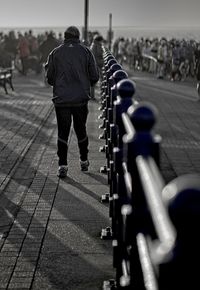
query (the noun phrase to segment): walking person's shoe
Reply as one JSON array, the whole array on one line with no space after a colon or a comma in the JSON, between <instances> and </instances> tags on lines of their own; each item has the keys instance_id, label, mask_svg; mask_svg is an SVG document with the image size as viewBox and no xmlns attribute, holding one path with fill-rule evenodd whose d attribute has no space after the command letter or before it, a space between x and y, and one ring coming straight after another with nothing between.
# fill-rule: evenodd
<instances>
[{"instance_id":1,"label":"walking person's shoe","mask_svg":"<svg viewBox=\"0 0 200 290\"><path fill-rule=\"evenodd\" d=\"M68 166L66 165L62 165L61 166L60 165L58 169L57 176L60 178L65 178L67 176Z\"/></svg>"},{"instance_id":2,"label":"walking person's shoe","mask_svg":"<svg viewBox=\"0 0 200 290\"><path fill-rule=\"evenodd\" d=\"M81 171L88 171L89 163L89 161L88 160L84 161L82 161L80 160Z\"/></svg>"}]
</instances>

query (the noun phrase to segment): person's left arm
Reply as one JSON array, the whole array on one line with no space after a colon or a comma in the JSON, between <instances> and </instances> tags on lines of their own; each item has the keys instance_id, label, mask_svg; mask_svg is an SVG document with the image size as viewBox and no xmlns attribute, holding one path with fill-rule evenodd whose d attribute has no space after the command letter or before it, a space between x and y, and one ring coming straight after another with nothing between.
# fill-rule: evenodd
<instances>
[{"instance_id":1,"label":"person's left arm","mask_svg":"<svg viewBox=\"0 0 200 290\"><path fill-rule=\"evenodd\" d=\"M53 59L53 53L50 53L48 57L47 62L45 65L46 76L48 84L50 84L52 86L54 85L55 75L55 69Z\"/></svg>"},{"instance_id":2,"label":"person's left arm","mask_svg":"<svg viewBox=\"0 0 200 290\"><path fill-rule=\"evenodd\" d=\"M99 78L99 73L95 58L92 52L90 52L89 57L89 66L88 64L89 75L91 86L95 85L98 82Z\"/></svg>"}]
</instances>

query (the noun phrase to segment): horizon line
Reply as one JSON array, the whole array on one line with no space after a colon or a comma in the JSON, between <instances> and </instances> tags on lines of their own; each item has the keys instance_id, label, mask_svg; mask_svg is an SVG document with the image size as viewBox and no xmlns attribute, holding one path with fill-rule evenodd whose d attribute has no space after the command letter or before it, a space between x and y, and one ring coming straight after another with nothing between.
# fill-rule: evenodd
<instances>
[{"instance_id":1,"label":"horizon line","mask_svg":"<svg viewBox=\"0 0 200 290\"><path fill-rule=\"evenodd\" d=\"M153 26L146 25L148 26L134 25L112 25L112 28L138 28L149 29L153 28L162 29L175 28L184 29L188 28L189 29L193 28L198 29L200 28L200 25L188 26L189 25L181 26L177 25L173 26L172 25L166 26L159 26L151 25ZM71 25L46 25L42 26L34 25L23 25L25 26L19 25L12 26L14 25L10 26L0 26L0 29L4 29L19 28L41 28L62 28L70 26ZM110 28L106 25L88 25L88 28ZM84 25L75 25L78 27L84 28Z\"/></svg>"}]
</instances>

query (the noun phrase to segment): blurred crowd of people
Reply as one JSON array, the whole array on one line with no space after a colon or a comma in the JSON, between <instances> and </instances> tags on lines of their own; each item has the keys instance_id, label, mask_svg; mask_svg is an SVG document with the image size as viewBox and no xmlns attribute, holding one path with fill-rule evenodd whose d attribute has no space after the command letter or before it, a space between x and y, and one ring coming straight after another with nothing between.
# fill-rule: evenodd
<instances>
[{"instance_id":1,"label":"blurred crowd of people","mask_svg":"<svg viewBox=\"0 0 200 290\"><path fill-rule=\"evenodd\" d=\"M7 34L0 32L0 67L9 67L14 62L15 67L25 76L29 68L31 68L37 72L37 73L41 73L43 63L46 62L47 57L50 51L59 45L63 40L61 32L58 36L52 31L47 31L42 34L34 35L32 29L24 33L20 32L19 31L16 35L15 31L11 31Z\"/></svg>"},{"instance_id":2,"label":"blurred crowd of people","mask_svg":"<svg viewBox=\"0 0 200 290\"><path fill-rule=\"evenodd\" d=\"M184 81L188 77L196 77L200 79L199 73L200 71L199 67L200 63L200 43L192 39L190 40L181 39L181 40L175 38L168 40L165 38L153 38L155 39L143 38L137 39L133 38L129 39L125 39L122 37L115 40L113 44L113 53L115 57L116 57L120 64L126 64L130 69L137 70L152 72L156 74L158 78L168 78L172 81L180 80Z\"/></svg>"},{"instance_id":3,"label":"blurred crowd of people","mask_svg":"<svg viewBox=\"0 0 200 290\"><path fill-rule=\"evenodd\" d=\"M159 39L155 38L151 39L142 37L138 39L134 38L129 38L127 39L120 37L113 42L112 49L113 54L121 65L126 65L130 68L128 69L145 71L155 73L158 78L166 78L172 81L180 80L184 81L187 77L197 78L198 82L200 82L200 43L192 39L188 40L183 39L179 40L174 38L169 40L163 37ZM62 33L55 34L53 31L47 31L41 34L35 35L31 29L25 33L12 31L6 33L0 32L0 67L9 67L13 62L15 66L22 74L26 75L29 68L33 69L36 73L41 73L43 65L46 61L49 54L52 50L63 42L63 37ZM87 44L92 50L95 55L100 71L102 66L102 52L100 48L101 44L107 45L106 41L98 31L88 32L88 42Z\"/></svg>"},{"instance_id":4,"label":"blurred crowd of people","mask_svg":"<svg viewBox=\"0 0 200 290\"><path fill-rule=\"evenodd\" d=\"M0 32L0 67L10 67L13 62L16 69L18 69L22 74L26 75L30 67L38 73L40 73L42 69L42 65L46 62L49 54L53 49L63 43L64 39L64 34L60 32L57 36L54 31L46 31L43 33L35 35L31 29L23 33L19 31L16 33L13 29L7 33ZM88 36L87 45L92 48L94 54L96 54L98 61L99 48L98 43L102 43L104 40L97 30L93 32L89 31ZM102 53L100 50L100 54Z\"/></svg>"}]
</instances>

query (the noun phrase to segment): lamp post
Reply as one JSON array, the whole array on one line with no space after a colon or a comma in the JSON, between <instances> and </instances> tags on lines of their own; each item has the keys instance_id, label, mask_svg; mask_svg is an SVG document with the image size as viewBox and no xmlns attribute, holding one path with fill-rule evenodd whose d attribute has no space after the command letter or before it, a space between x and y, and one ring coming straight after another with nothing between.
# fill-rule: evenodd
<instances>
[{"instance_id":1,"label":"lamp post","mask_svg":"<svg viewBox=\"0 0 200 290\"><path fill-rule=\"evenodd\" d=\"M108 38L108 42L109 50L111 50L112 44L113 33L112 28L112 15L110 12L109 17L109 25Z\"/></svg>"},{"instance_id":2,"label":"lamp post","mask_svg":"<svg viewBox=\"0 0 200 290\"><path fill-rule=\"evenodd\" d=\"M89 4L89 0L85 0L84 15L84 43L87 44L88 42L88 18Z\"/></svg>"}]
</instances>

